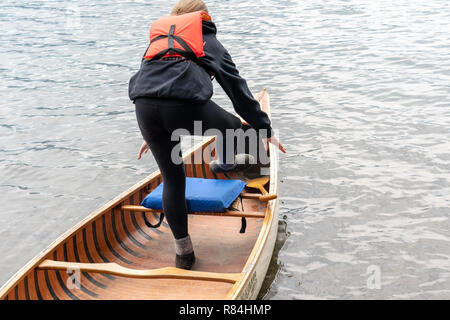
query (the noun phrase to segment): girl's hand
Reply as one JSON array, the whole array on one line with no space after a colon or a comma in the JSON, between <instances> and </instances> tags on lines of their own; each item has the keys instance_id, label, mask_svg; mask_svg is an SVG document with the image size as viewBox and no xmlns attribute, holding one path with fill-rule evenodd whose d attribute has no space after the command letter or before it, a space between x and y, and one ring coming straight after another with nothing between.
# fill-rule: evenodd
<instances>
[{"instance_id":1,"label":"girl's hand","mask_svg":"<svg viewBox=\"0 0 450 320\"><path fill-rule=\"evenodd\" d=\"M142 145L139 151L137 159L140 160L142 156L142 154L146 154L149 150L149 147L146 141L145 140L142 144Z\"/></svg>"},{"instance_id":2,"label":"girl's hand","mask_svg":"<svg viewBox=\"0 0 450 320\"><path fill-rule=\"evenodd\" d=\"M274 146L278 147L281 152L286 153L286 149L285 148L281 143L276 136L271 136L273 137L263 139L264 146L266 150L266 152L269 148L269 143L273 144Z\"/></svg>"}]
</instances>

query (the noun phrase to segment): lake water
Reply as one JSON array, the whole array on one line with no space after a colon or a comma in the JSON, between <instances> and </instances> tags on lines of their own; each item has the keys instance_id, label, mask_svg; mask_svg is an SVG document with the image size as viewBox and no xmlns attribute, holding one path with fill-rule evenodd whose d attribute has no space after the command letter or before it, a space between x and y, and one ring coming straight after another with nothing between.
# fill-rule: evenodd
<instances>
[{"instance_id":1,"label":"lake water","mask_svg":"<svg viewBox=\"0 0 450 320\"><path fill-rule=\"evenodd\" d=\"M338 0L246 1L206 1L218 29L218 37L227 48L254 93L266 86L271 94L274 125L288 150L288 155L280 155L280 230L285 225L289 237L279 234L278 257L269 274L274 280L262 295L266 299L413 299L450 298L450 4L447 0L409 1ZM151 21L170 12L166 1L45 1L3 0L0 5L0 203L0 285L65 231L91 212L157 168L151 156L137 162L136 154L141 142L132 104L127 97L127 81L138 68L140 59L147 45L148 29ZM230 111L232 105L216 83L215 101Z\"/></svg>"}]
</instances>

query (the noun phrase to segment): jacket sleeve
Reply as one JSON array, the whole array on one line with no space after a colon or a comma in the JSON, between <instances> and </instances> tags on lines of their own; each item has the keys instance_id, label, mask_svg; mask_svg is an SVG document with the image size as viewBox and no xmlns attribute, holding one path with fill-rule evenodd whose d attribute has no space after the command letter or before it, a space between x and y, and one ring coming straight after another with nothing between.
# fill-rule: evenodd
<instances>
[{"instance_id":1,"label":"jacket sleeve","mask_svg":"<svg viewBox=\"0 0 450 320\"><path fill-rule=\"evenodd\" d=\"M271 137L272 133L271 122L267 114L261 110L259 102L254 99L252 94L249 89L246 80L241 77L230 55L214 35L211 34L204 38L205 42L204 48L205 56L200 59L212 73L230 99L236 112L255 129L267 129L267 137Z\"/></svg>"}]
</instances>

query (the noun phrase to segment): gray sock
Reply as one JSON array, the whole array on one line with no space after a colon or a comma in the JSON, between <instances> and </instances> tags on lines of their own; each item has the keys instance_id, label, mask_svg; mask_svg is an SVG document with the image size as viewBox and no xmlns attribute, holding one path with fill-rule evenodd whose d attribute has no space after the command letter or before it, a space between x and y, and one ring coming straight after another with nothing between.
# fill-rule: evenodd
<instances>
[{"instance_id":1,"label":"gray sock","mask_svg":"<svg viewBox=\"0 0 450 320\"><path fill-rule=\"evenodd\" d=\"M180 239L175 239L175 250L177 255L184 255L189 254L193 252L193 247L191 239L189 235L187 237Z\"/></svg>"}]
</instances>

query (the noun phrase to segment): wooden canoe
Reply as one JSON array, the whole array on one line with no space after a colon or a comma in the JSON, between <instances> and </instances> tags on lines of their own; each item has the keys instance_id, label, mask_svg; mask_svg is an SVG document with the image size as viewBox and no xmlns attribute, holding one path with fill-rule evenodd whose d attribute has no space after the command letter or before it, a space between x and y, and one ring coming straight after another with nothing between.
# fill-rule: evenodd
<instances>
[{"instance_id":1,"label":"wooden canoe","mask_svg":"<svg viewBox=\"0 0 450 320\"><path fill-rule=\"evenodd\" d=\"M212 213L189 214L189 231L193 240L197 261L193 269L189 271L174 268L174 249L172 235L168 226L164 221L158 230L147 227L145 220L156 223L160 214L143 210L139 205L145 196L161 183L160 172L155 172L99 209L92 213L56 240L40 254L29 262L0 289L0 299L16 300L31 299L56 300L77 299L125 299L129 300L162 299L166 300L179 299L256 299L266 274L273 251L278 227L278 198L262 203L253 190L246 190L247 194L240 205L240 211L229 211L220 215ZM184 157L187 176L192 177L227 179L237 177L233 175L213 174L209 169L210 159L204 159L201 164L195 164L194 157L214 157L214 137L210 137L190 150ZM277 194L277 153L274 145L269 146L270 166L266 167L270 179L265 188L270 194ZM269 94L264 90L256 96L260 101L263 109L270 115ZM242 216L247 217L246 233L240 233Z\"/></svg>"}]
</instances>

